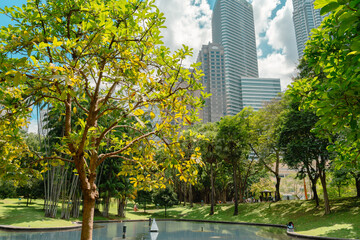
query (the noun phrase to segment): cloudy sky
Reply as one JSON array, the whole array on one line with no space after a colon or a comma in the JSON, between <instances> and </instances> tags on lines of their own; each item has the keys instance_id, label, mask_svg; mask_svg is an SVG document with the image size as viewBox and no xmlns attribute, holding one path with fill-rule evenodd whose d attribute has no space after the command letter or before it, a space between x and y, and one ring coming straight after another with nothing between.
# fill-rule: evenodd
<instances>
[{"instance_id":1,"label":"cloudy sky","mask_svg":"<svg viewBox=\"0 0 360 240\"><path fill-rule=\"evenodd\" d=\"M295 72L295 68L297 64L297 55L294 28L292 18L292 0L247 0L253 4L259 68L259 77L265 77L280 78L282 89L285 90ZM193 49L193 57L187 60L188 65L195 61L198 53L202 45L211 41L211 16L215 0L156 0L156 4L165 15L167 28L163 30L164 39L164 43L173 50L181 48L182 44L187 45ZM27 0L0 0L0 8L13 5L20 5ZM35 115L28 129L33 132L37 131ZM5 17L0 15L0 25L6 25L10 23Z\"/></svg>"}]
</instances>

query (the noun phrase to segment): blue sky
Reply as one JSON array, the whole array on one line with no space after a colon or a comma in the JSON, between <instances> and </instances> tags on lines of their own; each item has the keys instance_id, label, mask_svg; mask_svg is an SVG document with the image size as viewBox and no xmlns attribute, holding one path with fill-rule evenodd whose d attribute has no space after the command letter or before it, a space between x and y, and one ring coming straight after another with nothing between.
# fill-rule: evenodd
<instances>
[{"instance_id":1,"label":"blue sky","mask_svg":"<svg viewBox=\"0 0 360 240\"><path fill-rule=\"evenodd\" d=\"M25 3L26 3L26 0L0 0L0 8L4 8L6 6L14 6L12 5L20 6ZM0 25L6 25L11 24L11 22L9 18L1 14L0 15Z\"/></svg>"},{"instance_id":2,"label":"blue sky","mask_svg":"<svg viewBox=\"0 0 360 240\"><path fill-rule=\"evenodd\" d=\"M296 49L295 34L292 19L292 0L246 0L253 4L258 57L259 76L263 77L280 78L283 91L287 86L295 75L295 70L298 60ZM202 45L211 41L211 20L212 10L216 0L155 0L156 4L165 15L167 28L162 31L164 44L174 50L181 48L182 44L187 45L193 49L193 57L186 60L188 65L195 62L199 51ZM15 5L20 6L26 2L26 0L0 0L0 8ZM0 14L0 26L11 24L11 21L5 16ZM33 120L29 129L37 129ZM32 120L37 119L34 115Z\"/></svg>"}]
</instances>

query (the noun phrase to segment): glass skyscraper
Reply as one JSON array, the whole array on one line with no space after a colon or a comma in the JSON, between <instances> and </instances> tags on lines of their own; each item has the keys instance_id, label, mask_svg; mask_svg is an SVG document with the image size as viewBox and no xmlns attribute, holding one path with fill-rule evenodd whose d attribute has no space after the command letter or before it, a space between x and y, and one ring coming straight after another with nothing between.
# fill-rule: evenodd
<instances>
[{"instance_id":1,"label":"glass skyscraper","mask_svg":"<svg viewBox=\"0 0 360 240\"><path fill-rule=\"evenodd\" d=\"M224 60L226 92L226 111L227 115L235 115L242 110L243 106L242 105L241 76L258 78L258 67L256 46L254 22L253 11L252 5L245 0L217 0L213 9L212 22L212 38L214 43L218 43L224 47Z\"/></svg>"},{"instance_id":2,"label":"glass skyscraper","mask_svg":"<svg viewBox=\"0 0 360 240\"><path fill-rule=\"evenodd\" d=\"M293 0L293 19L296 37L297 49L299 58L302 58L304 49L305 49L305 44L309 37L311 30L320 26L321 22L325 16L320 16L320 9L314 9L314 4L315 0Z\"/></svg>"}]
</instances>

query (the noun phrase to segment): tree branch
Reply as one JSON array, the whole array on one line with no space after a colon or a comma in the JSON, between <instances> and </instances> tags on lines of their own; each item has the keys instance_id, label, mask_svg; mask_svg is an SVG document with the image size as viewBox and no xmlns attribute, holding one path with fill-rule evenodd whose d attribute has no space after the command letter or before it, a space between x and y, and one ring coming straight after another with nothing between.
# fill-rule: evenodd
<instances>
[{"instance_id":1,"label":"tree branch","mask_svg":"<svg viewBox=\"0 0 360 240\"><path fill-rule=\"evenodd\" d=\"M110 153L102 154L99 155L99 159L97 165L98 166L107 158L112 156L117 155L126 150L136 143L137 142L152 135L157 133L159 131L152 131L135 139L121 149Z\"/></svg>"}]
</instances>

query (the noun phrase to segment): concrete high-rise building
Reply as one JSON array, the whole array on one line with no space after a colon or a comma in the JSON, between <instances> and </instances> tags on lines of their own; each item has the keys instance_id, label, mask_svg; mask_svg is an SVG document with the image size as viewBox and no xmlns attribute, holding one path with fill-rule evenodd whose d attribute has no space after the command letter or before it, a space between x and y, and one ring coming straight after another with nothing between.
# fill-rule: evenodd
<instances>
[{"instance_id":1,"label":"concrete high-rise building","mask_svg":"<svg viewBox=\"0 0 360 240\"><path fill-rule=\"evenodd\" d=\"M202 111L202 115L200 116L203 120L203 122L212 122L219 121L222 116L226 115L226 108L225 85L224 58L224 49L221 45L214 43L210 43L207 45L203 45L199 53L198 57L197 62L202 62L201 68L204 74L202 78L202 83L205 88L205 91L212 94L211 98L206 99L205 105Z\"/></svg>"},{"instance_id":2,"label":"concrete high-rise building","mask_svg":"<svg viewBox=\"0 0 360 240\"><path fill-rule=\"evenodd\" d=\"M293 0L293 19L295 31L297 47L298 54L299 58L302 58L304 49L305 49L305 44L309 38L310 33L313 28L320 26L321 22L327 15L321 16L319 9L314 9L314 4L315 0Z\"/></svg>"},{"instance_id":3,"label":"concrete high-rise building","mask_svg":"<svg viewBox=\"0 0 360 240\"><path fill-rule=\"evenodd\" d=\"M272 78L257 78L241 77L242 95L242 103L243 107L251 106L254 110L258 110L264 106L264 103L270 101L276 97L281 91L280 79Z\"/></svg>"},{"instance_id":4,"label":"concrete high-rise building","mask_svg":"<svg viewBox=\"0 0 360 240\"><path fill-rule=\"evenodd\" d=\"M242 94L241 77L249 77L258 78L258 67L254 23L253 10L252 5L245 0L217 0L213 9L212 22L212 36L213 42L221 45L224 49L224 63L225 73L226 95L226 115L234 115L242 110Z\"/></svg>"}]
</instances>

